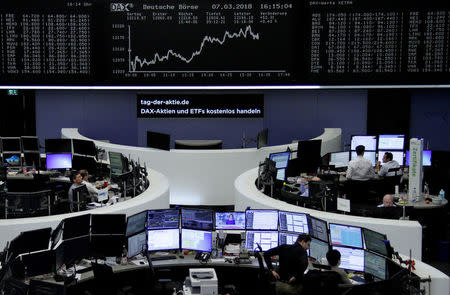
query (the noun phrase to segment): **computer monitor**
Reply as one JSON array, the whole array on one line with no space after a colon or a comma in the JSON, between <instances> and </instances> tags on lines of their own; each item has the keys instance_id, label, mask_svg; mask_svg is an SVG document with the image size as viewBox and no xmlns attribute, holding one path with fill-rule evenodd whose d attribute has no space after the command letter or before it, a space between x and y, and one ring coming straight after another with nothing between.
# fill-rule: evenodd
<instances>
[{"instance_id":1,"label":"computer monitor","mask_svg":"<svg viewBox=\"0 0 450 295\"><path fill-rule=\"evenodd\" d=\"M363 248L362 235L362 228L353 226L330 223L329 225L330 231L331 244L335 245L352 247L355 248Z\"/></svg>"},{"instance_id":2,"label":"computer monitor","mask_svg":"<svg viewBox=\"0 0 450 295\"><path fill-rule=\"evenodd\" d=\"M72 153L72 140L70 139L45 139L45 152L47 153L62 154L67 154Z\"/></svg>"},{"instance_id":3,"label":"computer monitor","mask_svg":"<svg viewBox=\"0 0 450 295\"><path fill-rule=\"evenodd\" d=\"M72 139L73 147L73 153L84 155L97 157L97 152L96 147L94 141L88 140Z\"/></svg>"},{"instance_id":4,"label":"computer monitor","mask_svg":"<svg viewBox=\"0 0 450 295\"><path fill-rule=\"evenodd\" d=\"M174 229L161 229L155 230L151 229L147 231L147 246L148 251L175 250L180 248L180 232L178 228Z\"/></svg>"},{"instance_id":5,"label":"computer monitor","mask_svg":"<svg viewBox=\"0 0 450 295\"><path fill-rule=\"evenodd\" d=\"M330 153L330 159L328 164L330 165L334 165L336 169L337 168L341 168L349 166L348 165L350 154L347 150L346 152L336 152Z\"/></svg>"},{"instance_id":6,"label":"computer monitor","mask_svg":"<svg viewBox=\"0 0 450 295\"><path fill-rule=\"evenodd\" d=\"M422 159L422 166L426 167L427 166L431 166L432 160L432 151L430 150L423 150ZM408 149L406 152L405 162L405 166L409 166L410 158L410 152Z\"/></svg>"},{"instance_id":7,"label":"computer monitor","mask_svg":"<svg viewBox=\"0 0 450 295\"><path fill-rule=\"evenodd\" d=\"M21 153L22 150L21 145L21 141L20 137L3 137L1 138L2 146L2 151L5 152L17 153Z\"/></svg>"},{"instance_id":8,"label":"computer monitor","mask_svg":"<svg viewBox=\"0 0 450 295\"><path fill-rule=\"evenodd\" d=\"M286 245L291 245L295 243L299 235L300 234L295 233L281 232L279 232L279 245L288 244Z\"/></svg>"},{"instance_id":9,"label":"computer monitor","mask_svg":"<svg viewBox=\"0 0 450 295\"><path fill-rule=\"evenodd\" d=\"M278 210L265 210L263 209L259 210L250 209L246 211L246 230L278 230Z\"/></svg>"},{"instance_id":10,"label":"computer monitor","mask_svg":"<svg viewBox=\"0 0 450 295\"><path fill-rule=\"evenodd\" d=\"M309 227L309 231L310 235L314 238L319 239L328 243L329 240L328 235L328 229L326 221L310 216L309 215L308 221Z\"/></svg>"},{"instance_id":11,"label":"computer monitor","mask_svg":"<svg viewBox=\"0 0 450 295\"><path fill-rule=\"evenodd\" d=\"M271 153L268 158L276 163L276 168L286 168L288 165L289 160L290 156L290 152L288 151L284 152L274 153Z\"/></svg>"},{"instance_id":12,"label":"computer monitor","mask_svg":"<svg viewBox=\"0 0 450 295\"><path fill-rule=\"evenodd\" d=\"M376 164L376 152L372 151L365 151L363 157L368 160L372 163L372 166L375 166ZM355 151L352 151L351 154L351 160L356 159L357 157L357 155Z\"/></svg>"},{"instance_id":13,"label":"computer monitor","mask_svg":"<svg viewBox=\"0 0 450 295\"><path fill-rule=\"evenodd\" d=\"M46 157L46 166L47 170L54 169L71 169L72 167L72 154L47 154Z\"/></svg>"},{"instance_id":14,"label":"computer monitor","mask_svg":"<svg viewBox=\"0 0 450 295\"><path fill-rule=\"evenodd\" d=\"M330 248L329 244L323 241L313 238L311 239L310 248L310 257L314 258L316 261L321 262L322 258L326 258L326 255Z\"/></svg>"},{"instance_id":15,"label":"computer monitor","mask_svg":"<svg viewBox=\"0 0 450 295\"><path fill-rule=\"evenodd\" d=\"M158 210L148 210L148 220L147 225L148 229L160 229L179 228L180 213L178 209L162 209Z\"/></svg>"},{"instance_id":16,"label":"computer monitor","mask_svg":"<svg viewBox=\"0 0 450 295\"><path fill-rule=\"evenodd\" d=\"M40 170L41 164L41 160L40 153L38 152L24 152L23 161L23 166L32 166L39 170Z\"/></svg>"},{"instance_id":17,"label":"computer monitor","mask_svg":"<svg viewBox=\"0 0 450 295\"><path fill-rule=\"evenodd\" d=\"M128 237L137 233L141 232L145 230L145 225L147 218L147 210L141 212L128 217L127 219L126 232L126 236Z\"/></svg>"},{"instance_id":18,"label":"computer monitor","mask_svg":"<svg viewBox=\"0 0 450 295\"><path fill-rule=\"evenodd\" d=\"M64 263L68 268L76 262L84 258L88 258L91 256L90 245L90 236L84 236L86 237L76 238L64 241L56 250L57 254L56 261L56 269L59 269Z\"/></svg>"},{"instance_id":19,"label":"computer monitor","mask_svg":"<svg viewBox=\"0 0 450 295\"><path fill-rule=\"evenodd\" d=\"M387 279L387 267L386 258L383 257L372 253L367 251L365 251L364 264L364 272L380 279L383 280Z\"/></svg>"},{"instance_id":20,"label":"computer monitor","mask_svg":"<svg viewBox=\"0 0 450 295\"><path fill-rule=\"evenodd\" d=\"M382 160L384 156L385 153L388 152L392 153L393 157L393 161L394 160L397 162L402 166L404 163L404 155L403 151L387 150L379 150L378 153L378 161L382 162L379 164L383 165L385 164Z\"/></svg>"},{"instance_id":21,"label":"computer monitor","mask_svg":"<svg viewBox=\"0 0 450 295\"><path fill-rule=\"evenodd\" d=\"M97 166L98 166L97 162L93 156L76 155L74 154L72 158L72 169L76 170L80 170L84 169L88 170L89 174L92 175L96 175L98 170Z\"/></svg>"},{"instance_id":22,"label":"computer monitor","mask_svg":"<svg viewBox=\"0 0 450 295\"><path fill-rule=\"evenodd\" d=\"M51 228L44 228L40 229L22 232L15 238L11 241L9 246L8 251L13 254L13 258L20 254L33 252L43 250L48 250L50 245Z\"/></svg>"},{"instance_id":23,"label":"computer monitor","mask_svg":"<svg viewBox=\"0 0 450 295\"><path fill-rule=\"evenodd\" d=\"M351 149L352 151L356 150L356 146L362 145L364 146L366 151L376 151L377 147L377 136L367 135L353 135L351 138Z\"/></svg>"},{"instance_id":24,"label":"computer monitor","mask_svg":"<svg viewBox=\"0 0 450 295\"><path fill-rule=\"evenodd\" d=\"M215 226L216 230L245 230L246 225L245 220L245 212L215 212Z\"/></svg>"},{"instance_id":25,"label":"computer monitor","mask_svg":"<svg viewBox=\"0 0 450 295\"><path fill-rule=\"evenodd\" d=\"M404 148L405 135L379 135L378 140L378 149L381 150L403 150Z\"/></svg>"},{"instance_id":26,"label":"computer monitor","mask_svg":"<svg viewBox=\"0 0 450 295\"><path fill-rule=\"evenodd\" d=\"M257 149L259 149L263 147L267 146L268 142L268 129L266 128L259 132L257 136Z\"/></svg>"},{"instance_id":27,"label":"computer monitor","mask_svg":"<svg viewBox=\"0 0 450 295\"><path fill-rule=\"evenodd\" d=\"M366 228L363 228L363 233L365 244L366 249L380 254L388 257L388 253L387 246L385 242L387 238L386 235L376 232Z\"/></svg>"},{"instance_id":28,"label":"computer monitor","mask_svg":"<svg viewBox=\"0 0 450 295\"><path fill-rule=\"evenodd\" d=\"M22 147L22 151L25 152L40 152L40 148L39 141L38 137L34 136L23 136L21 137Z\"/></svg>"},{"instance_id":29,"label":"computer monitor","mask_svg":"<svg viewBox=\"0 0 450 295\"><path fill-rule=\"evenodd\" d=\"M261 245L262 251L266 251L270 249L278 246L278 240L279 236L277 231L247 231L246 234L246 247L249 251L253 251L257 249L259 243L260 247Z\"/></svg>"},{"instance_id":30,"label":"computer monitor","mask_svg":"<svg viewBox=\"0 0 450 295\"><path fill-rule=\"evenodd\" d=\"M65 218L63 221L63 240L67 240L70 239L84 236L88 236L90 232L90 227L91 215L89 214L86 214L82 215L69 218Z\"/></svg>"},{"instance_id":31,"label":"computer monitor","mask_svg":"<svg viewBox=\"0 0 450 295\"><path fill-rule=\"evenodd\" d=\"M21 167L22 165L22 161L21 154L19 151L18 153L4 152L3 155L3 163L9 167Z\"/></svg>"},{"instance_id":32,"label":"computer monitor","mask_svg":"<svg viewBox=\"0 0 450 295\"><path fill-rule=\"evenodd\" d=\"M317 168L321 166L322 162L321 155L321 146L322 140L303 140L298 142L297 157L299 160L300 171L308 173L317 173Z\"/></svg>"},{"instance_id":33,"label":"computer monitor","mask_svg":"<svg viewBox=\"0 0 450 295\"><path fill-rule=\"evenodd\" d=\"M122 255L125 242L125 235L92 235L90 243L90 252L94 258L113 257L117 257Z\"/></svg>"},{"instance_id":34,"label":"computer monitor","mask_svg":"<svg viewBox=\"0 0 450 295\"><path fill-rule=\"evenodd\" d=\"M204 252L211 252L212 248L212 231L206 231L190 229L182 228L181 231L181 248L183 249L199 251Z\"/></svg>"},{"instance_id":35,"label":"computer monitor","mask_svg":"<svg viewBox=\"0 0 450 295\"><path fill-rule=\"evenodd\" d=\"M309 233L309 231L307 215L303 213L298 213L283 211L279 211L279 227L280 231L285 231L299 233Z\"/></svg>"},{"instance_id":36,"label":"computer monitor","mask_svg":"<svg viewBox=\"0 0 450 295\"><path fill-rule=\"evenodd\" d=\"M183 208L181 211L181 227L184 228L203 230L213 230L213 211L204 209L191 209Z\"/></svg>"},{"instance_id":37,"label":"computer monitor","mask_svg":"<svg viewBox=\"0 0 450 295\"><path fill-rule=\"evenodd\" d=\"M106 234L113 235L111 234L125 235L126 231L126 214L92 214L91 217L91 234Z\"/></svg>"},{"instance_id":38,"label":"computer monitor","mask_svg":"<svg viewBox=\"0 0 450 295\"><path fill-rule=\"evenodd\" d=\"M124 170L125 171L124 167L124 163L123 158L121 153L115 152L111 152L110 150L109 154L109 158L111 175L113 175L117 176L123 174Z\"/></svg>"},{"instance_id":39,"label":"computer monitor","mask_svg":"<svg viewBox=\"0 0 450 295\"><path fill-rule=\"evenodd\" d=\"M130 236L127 239L127 257L130 258L135 256L145 251L147 246L147 238L146 233L144 230L143 232Z\"/></svg>"},{"instance_id":40,"label":"computer monitor","mask_svg":"<svg viewBox=\"0 0 450 295\"><path fill-rule=\"evenodd\" d=\"M341 255L341 263L339 267L348 270L363 272L364 270L364 259L365 255L364 253L365 251L361 249L342 247L337 246L333 246L333 249L339 251Z\"/></svg>"},{"instance_id":41,"label":"computer monitor","mask_svg":"<svg viewBox=\"0 0 450 295\"><path fill-rule=\"evenodd\" d=\"M281 169L277 169L276 178L277 180L284 181L286 180L286 168L279 168Z\"/></svg>"},{"instance_id":42,"label":"computer monitor","mask_svg":"<svg viewBox=\"0 0 450 295\"><path fill-rule=\"evenodd\" d=\"M168 134L155 132L147 131L147 147L148 147L165 150L169 151L170 149L170 135Z\"/></svg>"},{"instance_id":43,"label":"computer monitor","mask_svg":"<svg viewBox=\"0 0 450 295\"><path fill-rule=\"evenodd\" d=\"M27 271L27 275L31 277L45 274L54 273L55 269L56 252L53 250L46 250L44 251L36 252L28 254L22 256L22 262Z\"/></svg>"}]
</instances>

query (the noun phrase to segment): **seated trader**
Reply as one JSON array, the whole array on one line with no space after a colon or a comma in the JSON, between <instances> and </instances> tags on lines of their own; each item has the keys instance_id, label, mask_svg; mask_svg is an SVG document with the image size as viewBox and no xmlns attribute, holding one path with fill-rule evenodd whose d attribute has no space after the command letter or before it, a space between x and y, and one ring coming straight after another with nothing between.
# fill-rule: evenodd
<instances>
[{"instance_id":1,"label":"seated trader","mask_svg":"<svg viewBox=\"0 0 450 295\"><path fill-rule=\"evenodd\" d=\"M82 182L82 177L80 173L78 172L74 172L70 177L72 184L70 188L69 187L68 196L69 204L70 208L70 212L73 212L73 191L74 189L83 185Z\"/></svg>"},{"instance_id":2,"label":"seated trader","mask_svg":"<svg viewBox=\"0 0 450 295\"><path fill-rule=\"evenodd\" d=\"M357 158L352 160L348 164L346 175L347 180L348 179L360 181L366 181L373 178L375 175L375 173L371 162L363 157L365 149L364 145L358 145L356 149Z\"/></svg>"},{"instance_id":3,"label":"seated trader","mask_svg":"<svg viewBox=\"0 0 450 295\"><path fill-rule=\"evenodd\" d=\"M396 204L394 202L393 196L389 194L386 194L383 198L383 204L378 205L377 207L396 207Z\"/></svg>"},{"instance_id":4,"label":"seated trader","mask_svg":"<svg viewBox=\"0 0 450 295\"><path fill-rule=\"evenodd\" d=\"M334 250L329 250L326 255L326 256L328 263L331 267L331 271L338 273L341 279L341 283L344 284L351 284L351 282L348 277L347 273L343 269L339 268L339 266L341 262L341 256L340 251L332 249Z\"/></svg>"},{"instance_id":5,"label":"seated trader","mask_svg":"<svg viewBox=\"0 0 450 295\"><path fill-rule=\"evenodd\" d=\"M386 152L383 157L383 163L385 164L380 167L380 161L377 162L376 167L375 169L379 176L384 176L389 177L398 175L402 175L402 173L401 168L397 173L397 174L393 171L389 172L389 169L394 168L400 168L400 166L398 162L394 160L393 161L393 156L391 152Z\"/></svg>"},{"instance_id":6,"label":"seated trader","mask_svg":"<svg viewBox=\"0 0 450 295\"><path fill-rule=\"evenodd\" d=\"M90 196L93 197L97 197L100 190L103 186L102 184L98 184L94 186L93 184L88 181L89 177L88 171L84 169L82 170L80 170L80 176L81 174L83 181L81 183L86 185L88 191ZM107 190L111 189L111 185L108 185Z\"/></svg>"},{"instance_id":7,"label":"seated trader","mask_svg":"<svg viewBox=\"0 0 450 295\"><path fill-rule=\"evenodd\" d=\"M308 234L300 234L294 244L290 245L284 244L274 248L270 249L264 253L264 259L268 268L272 273L276 280L276 291L278 295L283 294L299 294L303 288L302 282L303 280L303 275L308 265L308 259L306 250L310 248L311 238ZM275 271L271 260L271 256L279 255L279 270Z\"/></svg>"}]
</instances>

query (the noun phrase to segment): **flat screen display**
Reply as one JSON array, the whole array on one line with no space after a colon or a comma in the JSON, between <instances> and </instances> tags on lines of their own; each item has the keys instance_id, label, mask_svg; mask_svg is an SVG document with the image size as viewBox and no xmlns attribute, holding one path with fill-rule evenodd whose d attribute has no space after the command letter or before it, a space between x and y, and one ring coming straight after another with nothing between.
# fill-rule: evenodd
<instances>
[{"instance_id":1,"label":"flat screen display","mask_svg":"<svg viewBox=\"0 0 450 295\"><path fill-rule=\"evenodd\" d=\"M286 168L279 168L281 169L277 169L276 179L281 181L285 181L286 179Z\"/></svg>"},{"instance_id":2,"label":"flat screen display","mask_svg":"<svg viewBox=\"0 0 450 295\"><path fill-rule=\"evenodd\" d=\"M182 218L181 221L181 227L186 228L204 230L213 230L213 211L209 210L197 209L187 209L183 208L181 211Z\"/></svg>"},{"instance_id":3,"label":"flat screen display","mask_svg":"<svg viewBox=\"0 0 450 295\"><path fill-rule=\"evenodd\" d=\"M328 243L329 240L328 235L328 229L326 221L310 216L309 219L309 232L311 236L317 239L319 239Z\"/></svg>"},{"instance_id":4,"label":"flat screen display","mask_svg":"<svg viewBox=\"0 0 450 295\"><path fill-rule=\"evenodd\" d=\"M383 257L369 252L365 250L364 268L364 272L372 275L384 281L387 277L387 271L386 258Z\"/></svg>"},{"instance_id":5,"label":"flat screen display","mask_svg":"<svg viewBox=\"0 0 450 295\"><path fill-rule=\"evenodd\" d=\"M20 167L22 164L21 155L20 151L19 153L4 153L3 156L3 160L5 165L12 167Z\"/></svg>"},{"instance_id":6,"label":"flat screen display","mask_svg":"<svg viewBox=\"0 0 450 295\"><path fill-rule=\"evenodd\" d=\"M334 245L345 246L357 248L362 248L363 245L362 240L362 229L359 227L350 226L346 225L342 225L330 223L330 233L331 243Z\"/></svg>"},{"instance_id":7,"label":"flat screen display","mask_svg":"<svg viewBox=\"0 0 450 295\"><path fill-rule=\"evenodd\" d=\"M91 217L91 234L116 234L125 235L126 229L126 223L125 214L92 214Z\"/></svg>"},{"instance_id":8,"label":"flat screen display","mask_svg":"<svg viewBox=\"0 0 450 295\"><path fill-rule=\"evenodd\" d=\"M148 251L170 250L179 249L180 247L180 236L179 229L166 229L154 230L152 229L147 231Z\"/></svg>"},{"instance_id":9,"label":"flat screen display","mask_svg":"<svg viewBox=\"0 0 450 295\"><path fill-rule=\"evenodd\" d=\"M364 228L363 229L363 233L365 244L366 249L380 254L386 256L388 255L386 243L384 242L386 239L386 235L377 232Z\"/></svg>"},{"instance_id":10,"label":"flat screen display","mask_svg":"<svg viewBox=\"0 0 450 295\"><path fill-rule=\"evenodd\" d=\"M34 151L38 152L40 151L39 144L39 140L37 137L29 136L23 136L25 137L21 137L22 145L22 149L24 152L27 151Z\"/></svg>"},{"instance_id":11,"label":"flat screen display","mask_svg":"<svg viewBox=\"0 0 450 295\"><path fill-rule=\"evenodd\" d=\"M334 165L336 169L337 168L347 167L348 165L350 155L348 151L346 152L335 152L330 154L330 158L329 165Z\"/></svg>"},{"instance_id":12,"label":"flat screen display","mask_svg":"<svg viewBox=\"0 0 450 295\"><path fill-rule=\"evenodd\" d=\"M125 171L123 163L122 155L121 153L113 152L109 152L109 156L110 166L111 175L120 175Z\"/></svg>"},{"instance_id":13,"label":"flat screen display","mask_svg":"<svg viewBox=\"0 0 450 295\"><path fill-rule=\"evenodd\" d=\"M282 152L278 153L271 153L268 158L276 163L276 168L285 168L289 165L288 164L290 156L290 152Z\"/></svg>"},{"instance_id":14,"label":"flat screen display","mask_svg":"<svg viewBox=\"0 0 450 295\"><path fill-rule=\"evenodd\" d=\"M212 248L212 232L208 231L196 230L183 228L181 231L181 248L184 249L200 251L205 252L211 252Z\"/></svg>"},{"instance_id":15,"label":"flat screen display","mask_svg":"<svg viewBox=\"0 0 450 295\"><path fill-rule=\"evenodd\" d=\"M90 232L90 227L91 215L89 214L86 214L78 216L64 219L63 222L64 226L63 231L63 240L85 236L88 236Z\"/></svg>"},{"instance_id":16,"label":"flat screen display","mask_svg":"<svg viewBox=\"0 0 450 295\"><path fill-rule=\"evenodd\" d=\"M22 151L21 146L21 139L18 137L5 137L1 138L3 152L20 152Z\"/></svg>"},{"instance_id":17,"label":"flat screen display","mask_svg":"<svg viewBox=\"0 0 450 295\"><path fill-rule=\"evenodd\" d=\"M126 236L130 236L145 230L145 223L147 219L147 211L144 211L137 214L128 217L127 219Z\"/></svg>"},{"instance_id":18,"label":"flat screen display","mask_svg":"<svg viewBox=\"0 0 450 295\"><path fill-rule=\"evenodd\" d=\"M300 234L295 233L279 232L279 245L288 244L286 245L291 245L295 243L299 235Z\"/></svg>"},{"instance_id":19,"label":"flat screen display","mask_svg":"<svg viewBox=\"0 0 450 295\"><path fill-rule=\"evenodd\" d=\"M378 149L381 150L403 150L404 148L404 144L405 136L403 135L379 135L378 140Z\"/></svg>"},{"instance_id":20,"label":"flat screen display","mask_svg":"<svg viewBox=\"0 0 450 295\"><path fill-rule=\"evenodd\" d=\"M372 166L375 166L376 164L376 152L369 151L365 151L363 157L368 160L372 163ZM357 155L355 151L352 151L351 154L351 160L356 159L357 157Z\"/></svg>"},{"instance_id":21,"label":"flat screen display","mask_svg":"<svg viewBox=\"0 0 450 295\"><path fill-rule=\"evenodd\" d=\"M366 151L375 151L377 148L377 138L376 136L366 135L353 135L351 139L351 149L352 151L356 150L356 146L362 145L364 146Z\"/></svg>"},{"instance_id":22,"label":"flat screen display","mask_svg":"<svg viewBox=\"0 0 450 295\"><path fill-rule=\"evenodd\" d=\"M246 223L245 222L245 212L216 212L215 215L215 226L216 230L219 229L240 230L245 230Z\"/></svg>"},{"instance_id":23,"label":"flat screen display","mask_svg":"<svg viewBox=\"0 0 450 295\"><path fill-rule=\"evenodd\" d=\"M309 233L309 229L308 224L307 215L302 213L298 213L282 211L279 211L279 227L280 231L283 231L299 233Z\"/></svg>"},{"instance_id":24,"label":"flat screen display","mask_svg":"<svg viewBox=\"0 0 450 295\"><path fill-rule=\"evenodd\" d=\"M146 232L144 230L143 232L128 237L127 240L127 257L130 258L136 256L146 250L147 244Z\"/></svg>"},{"instance_id":25,"label":"flat screen display","mask_svg":"<svg viewBox=\"0 0 450 295\"><path fill-rule=\"evenodd\" d=\"M46 153L65 154L72 153L72 140L70 139L46 139L45 142L45 151Z\"/></svg>"},{"instance_id":26,"label":"flat screen display","mask_svg":"<svg viewBox=\"0 0 450 295\"><path fill-rule=\"evenodd\" d=\"M310 257L314 258L317 261L321 263L322 258L326 258L326 255L329 250L329 244L320 240L313 238L311 239L310 250Z\"/></svg>"},{"instance_id":27,"label":"flat screen display","mask_svg":"<svg viewBox=\"0 0 450 295\"><path fill-rule=\"evenodd\" d=\"M95 145L93 141L87 140L73 139L73 153L80 154L80 155L97 156L97 151Z\"/></svg>"},{"instance_id":28,"label":"flat screen display","mask_svg":"<svg viewBox=\"0 0 450 295\"><path fill-rule=\"evenodd\" d=\"M422 159L422 166L431 166L432 156L432 151L430 150L423 150ZM410 152L408 149L406 152L405 162L407 163L404 165L409 166L410 158Z\"/></svg>"},{"instance_id":29,"label":"flat screen display","mask_svg":"<svg viewBox=\"0 0 450 295\"><path fill-rule=\"evenodd\" d=\"M148 229L160 229L179 228L179 209L163 209L159 210L148 210L148 218L147 225Z\"/></svg>"},{"instance_id":30,"label":"flat screen display","mask_svg":"<svg viewBox=\"0 0 450 295\"><path fill-rule=\"evenodd\" d=\"M278 240L279 236L277 231L247 231L246 234L246 248L250 251L254 251L257 247L259 243L260 247L261 245L262 251L266 251L270 249L278 246Z\"/></svg>"},{"instance_id":31,"label":"flat screen display","mask_svg":"<svg viewBox=\"0 0 450 295\"><path fill-rule=\"evenodd\" d=\"M72 154L47 154L46 157L46 168L49 169L71 169L72 167Z\"/></svg>"},{"instance_id":32,"label":"flat screen display","mask_svg":"<svg viewBox=\"0 0 450 295\"><path fill-rule=\"evenodd\" d=\"M378 161L380 161L380 164L383 165L386 163L383 163L383 158L385 153L388 152L392 153L393 157L393 161L394 160L400 164L398 165L403 165L404 161L404 155L403 151L384 150L378 152Z\"/></svg>"},{"instance_id":33,"label":"flat screen display","mask_svg":"<svg viewBox=\"0 0 450 295\"><path fill-rule=\"evenodd\" d=\"M340 252L341 256L341 263L339 267L344 269L356 271L360 271L360 272L364 271L364 259L365 255L364 253L365 251L361 249L333 246L333 249L337 250Z\"/></svg>"},{"instance_id":34,"label":"flat screen display","mask_svg":"<svg viewBox=\"0 0 450 295\"><path fill-rule=\"evenodd\" d=\"M278 210L246 210L246 230L278 230Z\"/></svg>"}]
</instances>

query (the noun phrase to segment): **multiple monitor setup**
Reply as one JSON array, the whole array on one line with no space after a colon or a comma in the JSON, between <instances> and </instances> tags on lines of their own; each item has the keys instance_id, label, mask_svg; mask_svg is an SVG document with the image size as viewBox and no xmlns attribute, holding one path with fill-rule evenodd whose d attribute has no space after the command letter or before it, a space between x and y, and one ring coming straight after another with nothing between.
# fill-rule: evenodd
<instances>
[{"instance_id":1,"label":"multiple monitor setup","mask_svg":"<svg viewBox=\"0 0 450 295\"><path fill-rule=\"evenodd\" d=\"M147 210L125 218L124 214L88 214L64 219L53 232L48 228L22 233L8 244L1 257L2 265L6 269L20 261L34 275L55 271L63 265L69 266L84 258L100 258L123 255L124 245L130 258L144 252L164 251L185 249L203 252L211 252L215 246L213 230L231 230L228 234L236 230L245 231L245 247L249 252L261 247L263 251L282 244L294 244L299 234L309 233L312 239L309 256L320 263L330 248L339 250L341 254L341 267L348 270L368 273L381 280L388 279L386 262L389 258L391 249L385 235L365 228L353 226L330 223L307 214L277 210L249 209L244 212L214 212L210 210L182 208L184 209L169 209ZM44 256L46 263L41 263Z\"/></svg>"},{"instance_id":2,"label":"multiple monitor setup","mask_svg":"<svg viewBox=\"0 0 450 295\"><path fill-rule=\"evenodd\" d=\"M39 141L37 137L33 136L24 136L20 137L4 137L0 138L0 159L2 160L2 164L12 168L20 168L23 166L30 166L39 167L40 163L40 150Z\"/></svg>"},{"instance_id":3,"label":"multiple monitor setup","mask_svg":"<svg viewBox=\"0 0 450 295\"><path fill-rule=\"evenodd\" d=\"M374 167L376 165L376 161L380 161L383 166L382 160L385 153L388 152L392 153L393 159L401 165L409 166L409 150L405 150L405 135L380 135L376 136L368 135L353 135L351 139L351 151L337 152L330 153L328 165L332 165L336 168L343 168L347 167L349 161L356 158L356 148L359 144L365 146L364 158L368 159ZM423 166L431 166L431 150L423 150Z\"/></svg>"}]
</instances>

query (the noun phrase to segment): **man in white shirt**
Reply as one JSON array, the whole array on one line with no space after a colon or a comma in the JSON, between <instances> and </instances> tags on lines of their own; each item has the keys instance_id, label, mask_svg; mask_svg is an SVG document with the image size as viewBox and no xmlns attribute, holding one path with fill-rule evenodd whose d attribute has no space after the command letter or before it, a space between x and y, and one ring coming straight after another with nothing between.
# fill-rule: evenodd
<instances>
[{"instance_id":1,"label":"man in white shirt","mask_svg":"<svg viewBox=\"0 0 450 295\"><path fill-rule=\"evenodd\" d=\"M79 171L82 178L82 184L85 184L91 198L96 198L103 186L102 184L98 184L94 186L94 184L93 184L88 181L89 177L88 171L84 169ZM111 187L111 185L108 185L108 191Z\"/></svg>"},{"instance_id":2,"label":"man in white shirt","mask_svg":"<svg viewBox=\"0 0 450 295\"><path fill-rule=\"evenodd\" d=\"M389 169L394 168L400 168L400 166L398 162L394 160L393 161L393 156L391 152L386 152L383 157L383 160L382 158L384 164L380 167L380 161L378 161L376 167L376 172L377 170L379 176L384 176L389 177L398 175L402 175L402 173L401 169L396 173L393 171L389 172Z\"/></svg>"},{"instance_id":3,"label":"man in white shirt","mask_svg":"<svg viewBox=\"0 0 450 295\"><path fill-rule=\"evenodd\" d=\"M71 176L72 184L68 192L68 198L69 202L70 212L73 212L73 191L74 189L79 187L82 186L82 177L79 172L72 174Z\"/></svg>"},{"instance_id":4,"label":"man in white shirt","mask_svg":"<svg viewBox=\"0 0 450 295\"><path fill-rule=\"evenodd\" d=\"M348 164L346 175L347 180L348 179L360 181L366 181L373 178L376 175L371 162L363 157L364 155L365 147L362 145L358 145L356 149L357 158L352 160Z\"/></svg>"}]
</instances>

